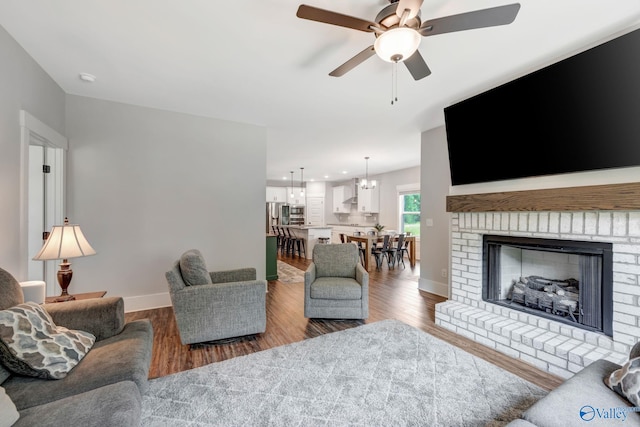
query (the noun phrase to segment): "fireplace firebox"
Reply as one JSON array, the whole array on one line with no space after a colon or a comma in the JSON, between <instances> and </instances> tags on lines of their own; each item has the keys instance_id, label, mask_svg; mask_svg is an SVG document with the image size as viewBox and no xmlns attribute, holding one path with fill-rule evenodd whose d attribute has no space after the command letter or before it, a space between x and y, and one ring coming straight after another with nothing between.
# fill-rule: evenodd
<instances>
[{"instance_id":1,"label":"fireplace firebox","mask_svg":"<svg viewBox=\"0 0 640 427\"><path fill-rule=\"evenodd\" d=\"M613 283L613 265L612 244L603 242L545 239L514 236L492 235L483 235L483 281L482 296L485 301L561 322L592 331L600 332L612 337Z\"/></svg>"}]
</instances>

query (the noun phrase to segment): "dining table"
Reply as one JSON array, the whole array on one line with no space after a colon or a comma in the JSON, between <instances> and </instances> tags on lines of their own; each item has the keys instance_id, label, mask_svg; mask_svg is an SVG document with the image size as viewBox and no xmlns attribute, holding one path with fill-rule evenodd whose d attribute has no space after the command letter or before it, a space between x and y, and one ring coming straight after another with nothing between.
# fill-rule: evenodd
<instances>
[{"instance_id":1,"label":"dining table","mask_svg":"<svg viewBox=\"0 0 640 427\"><path fill-rule=\"evenodd\" d=\"M351 242L362 243L364 246L364 250L366 255L364 258L364 267L366 271L370 271L370 266L371 250L378 242L383 240L383 235L370 235L347 235L347 242ZM416 236L410 235L412 236L405 236L405 242L408 242L408 254L411 267L415 267L416 261ZM390 240L390 242L398 242L398 236L396 233Z\"/></svg>"}]
</instances>

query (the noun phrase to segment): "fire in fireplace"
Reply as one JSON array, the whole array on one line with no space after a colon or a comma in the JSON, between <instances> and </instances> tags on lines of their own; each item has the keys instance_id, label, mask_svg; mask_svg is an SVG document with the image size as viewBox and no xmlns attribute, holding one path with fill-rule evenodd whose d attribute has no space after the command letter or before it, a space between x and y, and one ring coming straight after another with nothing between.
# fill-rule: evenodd
<instances>
[{"instance_id":1,"label":"fire in fireplace","mask_svg":"<svg viewBox=\"0 0 640 427\"><path fill-rule=\"evenodd\" d=\"M547 239L511 236L483 235L483 300L573 325L584 329L612 335L612 286L613 280L612 243Z\"/></svg>"}]
</instances>

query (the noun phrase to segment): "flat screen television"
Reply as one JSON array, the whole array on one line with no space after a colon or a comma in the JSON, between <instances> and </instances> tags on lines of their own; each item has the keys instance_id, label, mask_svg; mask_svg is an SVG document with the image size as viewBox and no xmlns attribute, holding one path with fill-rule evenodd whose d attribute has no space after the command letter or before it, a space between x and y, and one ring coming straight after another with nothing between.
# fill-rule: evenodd
<instances>
[{"instance_id":1,"label":"flat screen television","mask_svg":"<svg viewBox=\"0 0 640 427\"><path fill-rule=\"evenodd\" d=\"M555 174L636 166L640 166L640 30L636 30L500 86L447 107L444 111L452 184L459 185Z\"/></svg>"}]
</instances>

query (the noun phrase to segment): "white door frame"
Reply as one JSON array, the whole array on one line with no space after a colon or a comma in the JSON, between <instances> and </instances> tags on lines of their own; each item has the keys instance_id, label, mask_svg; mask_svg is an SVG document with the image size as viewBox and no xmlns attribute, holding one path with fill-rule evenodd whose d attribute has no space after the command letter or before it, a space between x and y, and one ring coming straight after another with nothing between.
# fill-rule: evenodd
<instances>
[{"instance_id":1,"label":"white door frame","mask_svg":"<svg viewBox=\"0 0 640 427\"><path fill-rule=\"evenodd\" d=\"M20 160L21 164L20 181L20 277L24 280L28 280L28 262L36 254L30 254L28 249L29 213L29 145L38 145L55 149L50 151L54 158L49 160L58 166L47 186L50 197L46 207L49 227L54 224L62 224L64 217L65 195L65 161L68 148L68 139L24 110L20 110L20 129L21 133L20 150ZM46 261L45 274L45 280L47 284L47 295L53 295L53 289L57 289L57 281L55 277L55 261Z\"/></svg>"}]
</instances>

